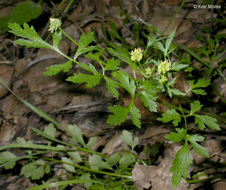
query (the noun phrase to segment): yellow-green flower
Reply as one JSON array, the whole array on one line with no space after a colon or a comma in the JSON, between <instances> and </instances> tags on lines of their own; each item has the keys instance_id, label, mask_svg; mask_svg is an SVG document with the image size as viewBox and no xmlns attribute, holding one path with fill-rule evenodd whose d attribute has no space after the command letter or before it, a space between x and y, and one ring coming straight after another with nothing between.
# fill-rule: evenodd
<instances>
[{"instance_id":1,"label":"yellow-green flower","mask_svg":"<svg viewBox=\"0 0 226 190\"><path fill-rule=\"evenodd\" d=\"M54 18L50 18L50 22L49 31L52 33L56 31L60 28L62 24L61 20Z\"/></svg>"},{"instance_id":2,"label":"yellow-green flower","mask_svg":"<svg viewBox=\"0 0 226 190\"><path fill-rule=\"evenodd\" d=\"M142 58L143 54L143 50L142 50L139 48L135 48L135 50L134 50L130 53L131 57L132 62L133 61L137 61L140 62Z\"/></svg>"},{"instance_id":3,"label":"yellow-green flower","mask_svg":"<svg viewBox=\"0 0 226 190\"><path fill-rule=\"evenodd\" d=\"M162 75L160 80L159 81L160 83L164 83L168 80L165 75Z\"/></svg>"},{"instance_id":4,"label":"yellow-green flower","mask_svg":"<svg viewBox=\"0 0 226 190\"><path fill-rule=\"evenodd\" d=\"M147 75L151 75L152 73L152 69L149 67L145 69L145 72Z\"/></svg>"},{"instance_id":5,"label":"yellow-green flower","mask_svg":"<svg viewBox=\"0 0 226 190\"><path fill-rule=\"evenodd\" d=\"M158 73L160 74L164 74L169 71L170 71L171 67L171 63L167 60L163 61L162 61L158 67Z\"/></svg>"}]
</instances>

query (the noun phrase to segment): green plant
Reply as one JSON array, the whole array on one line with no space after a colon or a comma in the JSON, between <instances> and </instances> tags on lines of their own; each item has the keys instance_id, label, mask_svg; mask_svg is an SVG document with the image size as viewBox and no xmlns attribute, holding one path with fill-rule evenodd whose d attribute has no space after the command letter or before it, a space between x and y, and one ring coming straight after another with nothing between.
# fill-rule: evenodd
<instances>
[{"instance_id":1,"label":"green plant","mask_svg":"<svg viewBox=\"0 0 226 190\"><path fill-rule=\"evenodd\" d=\"M37 33L33 27L29 27L26 23L22 27L14 23L9 23L10 32L24 39L17 39L15 43L29 47L42 48L48 48L56 52L65 57L68 61L65 63L51 66L46 68L45 76L52 76L62 72L69 72L73 64L79 65L84 71L83 73L76 73L65 80L75 83L85 83L87 88L95 87L104 79L106 87L113 97L120 98L119 88L122 88L130 95L131 99L129 106L115 105L108 108L112 112L107 121L108 124L119 125L126 121L129 114L133 124L141 129L141 116L138 109L135 104L135 101L138 97L151 112L157 112L157 101L170 107L171 109L166 111L158 120L165 123L170 122L177 128L165 137L175 143L182 143L183 145L176 155L171 168L171 172L173 172L172 184L174 188L179 185L182 178L186 179L188 175L188 169L192 162L192 156L190 150L190 146L199 154L208 158L207 150L197 143L204 141L203 137L196 134L190 135L187 124L187 118L194 118L196 125L203 131L206 126L213 130L221 130L213 117L197 113L203 108L199 101L195 101L190 104L190 110L184 109L180 103L178 106L163 102L158 99L158 94L161 93L170 98L174 96L182 97L191 92L198 95L205 95L204 88L210 84L210 80L204 78L189 81L190 87L185 93L176 88L176 73L189 67L189 64L182 63L181 61L171 63L170 58L172 53L176 50L176 46L172 43L176 30L175 30L167 37L163 36L157 37L152 34L148 37L148 44L144 50L139 48L131 50L124 47L118 46L113 43L107 43L111 46L101 50L97 45L89 45L94 39L94 33L90 32L86 34L81 35L79 42L74 41L71 37L66 34L61 27L61 21L57 19L50 19L50 29L53 41L52 45L43 40ZM58 48L60 42L63 34L78 47L73 58L66 55ZM78 62L79 56L84 56L94 62L98 63L100 67L95 67L93 63L87 64ZM162 60L152 58L150 54L154 50L158 51ZM130 143L132 150L139 140L130 138L131 139L123 142ZM87 146L82 140L81 135L73 140L85 147ZM122 69L128 66L132 73L131 75ZM112 25L112 29L115 37L117 32ZM115 57L107 60L102 58L111 56ZM126 160L131 160L130 155ZM107 165L103 164L103 169ZM184 124L181 123L183 118Z\"/></svg>"},{"instance_id":2,"label":"green plant","mask_svg":"<svg viewBox=\"0 0 226 190\"><path fill-rule=\"evenodd\" d=\"M24 23L24 22L28 22L32 20L33 19L38 18L42 13L42 9L40 5L37 5L31 1L27 0L22 2L21 2L16 5L11 12L10 15L6 16L0 17L0 31L3 32L8 31L8 23L10 22L14 22L19 24L20 25ZM29 13L30 14L25 14L25 13Z\"/></svg>"},{"instance_id":3,"label":"green plant","mask_svg":"<svg viewBox=\"0 0 226 190\"><path fill-rule=\"evenodd\" d=\"M21 172L24 176L33 180L37 180L41 179L46 175L52 176L44 183L38 186L29 188L31 190L44 189L52 187L66 187L67 185L78 184L83 184L88 189L135 189L132 180L131 172L133 167L131 167L139 158L131 151L118 152L110 156L92 151L92 146L96 144L97 140L95 136L91 138L86 143L79 128L75 125L68 125L66 132L71 138L71 143L67 143L56 138L56 129L53 124L47 125L43 132L35 128L30 128L36 133L42 136L47 140L47 144L35 144L31 141L26 141L22 138L17 138L17 143L0 147L0 166L6 169L11 169L15 167L16 163L22 160L26 160L21 168ZM136 138L133 140L131 133L127 131L123 131L121 138L128 145L133 149L138 143ZM67 180L58 182L60 176L50 175L50 174L54 167L58 167L63 165ZM19 148L25 152L22 156L17 156L6 149ZM118 181L120 178L120 184Z\"/></svg>"}]
</instances>

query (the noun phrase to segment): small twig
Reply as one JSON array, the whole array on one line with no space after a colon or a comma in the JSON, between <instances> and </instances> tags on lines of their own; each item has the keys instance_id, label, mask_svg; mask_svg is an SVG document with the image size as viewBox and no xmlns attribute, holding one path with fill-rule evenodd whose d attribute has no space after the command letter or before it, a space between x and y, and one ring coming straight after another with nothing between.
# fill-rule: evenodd
<instances>
[{"instance_id":1,"label":"small twig","mask_svg":"<svg viewBox=\"0 0 226 190\"><path fill-rule=\"evenodd\" d=\"M32 61L26 66L26 71L28 69L37 63L41 61L43 61L49 59L55 59L59 57L55 55L45 55L45 56L38 58Z\"/></svg>"}]
</instances>

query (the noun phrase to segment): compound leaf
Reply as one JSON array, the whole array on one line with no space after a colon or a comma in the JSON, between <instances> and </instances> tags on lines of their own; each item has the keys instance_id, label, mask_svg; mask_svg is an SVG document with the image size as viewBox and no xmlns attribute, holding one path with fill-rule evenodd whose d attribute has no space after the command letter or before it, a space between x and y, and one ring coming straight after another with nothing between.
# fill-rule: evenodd
<instances>
[{"instance_id":1,"label":"compound leaf","mask_svg":"<svg viewBox=\"0 0 226 190\"><path fill-rule=\"evenodd\" d=\"M48 43L41 39L41 38L32 26L31 27L26 23L23 24L23 29L19 24L13 23L9 23L8 27L11 29L9 32L14 34L20 37L27 39L28 40L20 39L15 41L17 44L24 45L28 47L43 48L48 48L52 49L52 46L48 44Z\"/></svg>"},{"instance_id":2,"label":"compound leaf","mask_svg":"<svg viewBox=\"0 0 226 190\"><path fill-rule=\"evenodd\" d=\"M193 88L203 88L209 86L210 82L210 80L208 79L202 78L198 80L193 86Z\"/></svg>"},{"instance_id":3,"label":"compound leaf","mask_svg":"<svg viewBox=\"0 0 226 190\"><path fill-rule=\"evenodd\" d=\"M207 93L202 89L193 89L192 92L198 95L206 95Z\"/></svg>"},{"instance_id":4,"label":"compound leaf","mask_svg":"<svg viewBox=\"0 0 226 190\"><path fill-rule=\"evenodd\" d=\"M69 152L67 153L75 163L79 163L83 161L82 160L81 157L79 153L74 151L75 152Z\"/></svg>"},{"instance_id":5,"label":"compound leaf","mask_svg":"<svg viewBox=\"0 0 226 190\"><path fill-rule=\"evenodd\" d=\"M31 162L27 164L22 167L21 171L24 175L25 177L29 178L29 177L33 180L38 180L44 176L44 174L49 172L49 168L47 165L47 169L43 161L41 160L36 160L38 161Z\"/></svg>"},{"instance_id":6,"label":"compound leaf","mask_svg":"<svg viewBox=\"0 0 226 190\"><path fill-rule=\"evenodd\" d=\"M47 67L46 68L47 72L46 70L43 74L45 76L54 76L58 74L58 73L63 71L64 72L69 72L69 71L72 67L72 61L69 61L63 64L60 64L54 65Z\"/></svg>"},{"instance_id":7,"label":"compound leaf","mask_svg":"<svg viewBox=\"0 0 226 190\"><path fill-rule=\"evenodd\" d=\"M83 32L82 35L80 36L79 43L79 47L85 47L89 45L94 39L94 32L89 32L85 35Z\"/></svg>"},{"instance_id":8,"label":"compound leaf","mask_svg":"<svg viewBox=\"0 0 226 190\"><path fill-rule=\"evenodd\" d=\"M209 157L209 155L207 149L197 143L197 142L201 142L205 139L201 136L195 135L191 135L193 136L188 136L188 139L195 151L199 154L205 157Z\"/></svg>"},{"instance_id":9,"label":"compound leaf","mask_svg":"<svg viewBox=\"0 0 226 190\"><path fill-rule=\"evenodd\" d=\"M78 143L84 146L85 144L85 142L84 142L82 134L80 128L78 126L74 124L75 125L68 125L67 132L72 138L72 141L76 143Z\"/></svg>"},{"instance_id":10,"label":"compound leaf","mask_svg":"<svg viewBox=\"0 0 226 190\"><path fill-rule=\"evenodd\" d=\"M95 74L99 74L95 67L91 64L88 64L88 65L84 63L78 63L80 62L76 63L83 69L94 74L95 76Z\"/></svg>"},{"instance_id":11,"label":"compound leaf","mask_svg":"<svg viewBox=\"0 0 226 190\"><path fill-rule=\"evenodd\" d=\"M50 136L55 138L56 134L56 129L53 124L49 124L49 125L45 127L44 132L45 133Z\"/></svg>"},{"instance_id":12,"label":"compound leaf","mask_svg":"<svg viewBox=\"0 0 226 190\"><path fill-rule=\"evenodd\" d=\"M130 65L132 65L132 61L131 61L129 53L126 49L119 46L115 45L112 44L114 48L115 49L109 48L107 48L108 52L114 56L122 60Z\"/></svg>"},{"instance_id":13,"label":"compound leaf","mask_svg":"<svg viewBox=\"0 0 226 190\"><path fill-rule=\"evenodd\" d=\"M169 36L169 37L166 41L165 48L166 53L167 52L169 48L176 33L176 27L171 33Z\"/></svg>"},{"instance_id":14,"label":"compound leaf","mask_svg":"<svg viewBox=\"0 0 226 190\"><path fill-rule=\"evenodd\" d=\"M111 31L108 31L110 35L114 38L121 40L121 38L118 32L118 30L114 23L111 21L109 21L108 24L109 28L110 26Z\"/></svg>"},{"instance_id":15,"label":"compound leaf","mask_svg":"<svg viewBox=\"0 0 226 190\"><path fill-rule=\"evenodd\" d=\"M113 72L112 75L115 78L122 84L123 88L124 88L129 92L132 97L133 97L135 93L136 87L134 80L130 79L130 78L126 72L120 71L115 71L117 72Z\"/></svg>"},{"instance_id":16,"label":"compound leaf","mask_svg":"<svg viewBox=\"0 0 226 190\"><path fill-rule=\"evenodd\" d=\"M209 86L210 82L210 80L208 79L203 78L199 79L195 84L195 81L194 80L190 81L189 82L190 86L190 90L188 90L196 94L201 95L206 95L206 92L202 89L196 89L199 88L204 88L208 86Z\"/></svg>"},{"instance_id":17,"label":"compound leaf","mask_svg":"<svg viewBox=\"0 0 226 190\"><path fill-rule=\"evenodd\" d=\"M113 155L111 155L109 159L107 159L108 164L111 166L116 165L118 162L119 164L119 162L121 158L121 153L119 152L114 153Z\"/></svg>"},{"instance_id":18,"label":"compound leaf","mask_svg":"<svg viewBox=\"0 0 226 190\"><path fill-rule=\"evenodd\" d=\"M125 107L118 105L113 105L115 106L110 106L109 109L112 113L113 111L113 115L110 115L107 121L108 124L119 125L125 121L128 115L129 111L129 109Z\"/></svg>"},{"instance_id":19,"label":"compound leaf","mask_svg":"<svg viewBox=\"0 0 226 190\"><path fill-rule=\"evenodd\" d=\"M105 70L114 70L118 69L118 66L120 66L120 61L119 60L115 60L113 57L111 60L110 58L107 62L106 67L105 65Z\"/></svg>"},{"instance_id":20,"label":"compound leaf","mask_svg":"<svg viewBox=\"0 0 226 190\"><path fill-rule=\"evenodd\" d=\"M86 87L89 88L90 88L99 84L101 80L102 76L99 73L94 75L90 75L81 73L77 73L79 74L75 74L72 76L67 78L66 81L72 82L75 83L86 83Z\"/></svg>"},{"instance_id":21,"label":"compound leaf","mask_svg":"<svg viewBox=\"0 0 226 190\"><path fill-rule=\"evenodd\" d=\"M178 151L172 164L172 166L170 170L173 174L172 181L172 185L173 187L177 187L180 184L182 177L185 178L187 177L188 173L188 169L189 167L192 163L192 157L188 144L184 144L182 148Z\"/></svg>"},{"instance_id":22,"label":"compound leaf","mask_svg":"<svg viewBox=\"0 0 226 190\"><path fill-rule=\"evenodd\" d=\"M172 68L170 68L174 71L179 71L189 66L190 65L182 64L181 64L177 62L172 64Z\"/></svg>"},{"instance_id":23,"label":"compound leaf","mask_svg":"<svg viewBox=\"0 0 226 190\"><path fill-rule=\"evenodd\" d=\"M90 173L86 173L82 175L81 176L79 179L80 180L84 180L88 182L84 182L84 187L87 189L89 189L90 185L91 187L93 183L90 177L91 177Z\"/></svg>"},{"instance_id":24,"label":"compound leaf","mask_svg":"<svg viewBox=\"0 0 226 190\"><path fill-rule=\"evenodd\" d=\"M173 142L177 143L181 141L185 136L186 134L186 130L183 128L179 129L181 128L176 128L176 130L175 128L176 132L171 132L171 133L166 135L165 138Z\"/></svg>"},{"instance_id":25,"label":"compound leaf","mask_svg":"<svg viewBox=\"0 0 226 190\"><path fill-rule=\"evenodd\" d=\"M61 160L61 161L66 163L63 163L63 166L67 171L72 172L73 172L74 174L75 170L74 166L70 165L75 163L71 160L71 159L66 157L62 157ZM67 164L68 163L70 164Z\"/></svg>"},{"instance_id":26,"label":"compound leaf","mask_svg":"<svg viewBox=\"0 0 226 190\"><path fill-rule=\"evenodd\" d=\"M109 77L104 76L105 82L106 82L106 86L108 90L113 96L114 97L118 99L119 93L117 89L118 87L117 83L113 80L108 78Z\"/></svg>"},{"instance_id":27,"label":"compound leaf","mask_svg":"<svg viewBox=\"0 0 226 190\"><path fill-rule=\"evenodd\" d=\"M135 162L136 160L134 155L128 152L125 152L121 158L119 162L119 166L121 169L125 169L129 167L127 166L129 166Z\"/></svg>"},{"instance_id":28,"label":"compound leaf","mask_svg":"<svg viewBox=\"0 0 226 190\"><path fill-rule=\"evenodd\" d=\"M179 113L175 111L177 110L173 109L170 109L172 110L168 110L164 113L163 113L161 118L158 118L158 120L164 122L162 123L166 123L172 121L172 122L175 127L179 125L177 124L181 121L181 117Z\"/></svg>"},{"instance_id":29,"label":"compound leaf","mask_svg":"<svg viewBox=\"0 0 226 190\"><path fill-rule=\"evenodd\" d=\"M205 129L205 125L206 126L213 130L221 130L218 124L216 123L217 121L216 119L206 115L195 115L195 124L198 124L198 126L201 130Z\"/></svg>"},{"instance_id":30,"label":"compound leaf","mask_svg":"<svg viewBox=\"0 0 226 190\"><path fill-rule=\"evenodd\" d=\"M202 106L199 101L194 101L194 102L190 104L191 110L191 114L192 114L198 111L202 108Z\"/></svg>"},{"instance_id":31,"label":"compound leaf","mask_svg":"<svg viewBox=\"0 0 226 190\"><path fill-rule=\"evenodd\" d=\"M162 43L160 42L158 42L155 44L157 49L161 50L164 54L165 55L166 55L166 51Z\"/></svg>"},{"instance_id":32,"label":"compound leaf","mask_svg":"<svg viewBox=\"0 0 226 190\"><path fill-rule=\"evenodd\" d=\"M96 46L93 46L87 47L94 39L94 34L93 32L89 32L85 35L83 32L81 36L80 35L79 46L75 54L74 59L75 60L82 54L86 53L95 49L96 49Z\"/></svg>"},{"instance_id":33,"label":"compound leaf","mask_svg":"<svg viewBox=\"0 0 226 190\"><path fill-rule=\"evenodd\" d=\"M91 137L86 145L87 150L88 149L91 149L93 145L94 146L97 142L97 137Z\"/></svg>"},{"instance_id":34,"label":"compound leaf","mask_svg":"<svg viewBox=\"0 0 226 190\"><path fill-rule=\"evenodd\" d=\"M110 165L106 162L103 161L101 156L97 155L93 155L89 157L89 163L91 168L95 170L104 169L111 169Z\"/></svg>"},{"instance_id":35,"label":"compound leaf","mask_svg":"<svg viewBox=\"0 0 226 190\"><path fill-rule=\"evenodd\" d=\"M137 137L133 138L132 134L128 131L127 130L123 130L122 135L120 137L125 144L131 147L132 150L134 150L134 148L138 145L139 141L139 139Z\"/></svg>"},{"instance_id":36,"label":"compound leaf","mask_svg":"<svg viewBox=\"0 0 226 190\"><path fill-rule=\"evenodd\" d=\"M153 96L150 96L147 92L143 91L140 93L140 98L144 105L152 112L157 112L157 107L156 103L153 99Z\"/></svg>"},{"instance_id":37,"label":"compound leaf","mask_svg":"<svg viewBox=\"0 0 226 190\"><path fill-rule=\"evenodd\" d=\"M104 49L101 49L97 52L92 54L93 53L89 53L85 55L85 57L95 61L102 64L103 66L104 64L104 63L100 58L100 56L104 53Z\"/></svg>"},{"instance_id":38,"label":"compound leaf","mask_svg":"<svg viewBox=\"0 0 226 190\"><path fill-rule=\"evenodd\" d=\"M174 89L168 88L169 92L168 90L170 97L172 97L172 94L180 96L185 96L186 94L182 92L177 89Z\"/></svg>"},{"instance_id":39,"label":"compound leaf","mask_svg":"<svg viewBox=\"0 0 226 190\"><path fill-rule=\"evenodd\" d=\"M16 159L14 158L17 158L15 154L11 153L12 152L4 151L6 152L1 152L0 155L0 165L6 169L13 169L16 163Z\"/></svg>"},{"instance_id":40,"label":"compound leaf","mask_svg":"<svg viewBox=\"0 0 226 190\"><path fill-rule=\"evenodd\" d=\"M139 109L133 104L131 104L129 108L130 108L130 113L133 124L137 126L139 128L141 128L141 121L140 123L141 116L139 112Z\"/></svg>"}]
</instances>

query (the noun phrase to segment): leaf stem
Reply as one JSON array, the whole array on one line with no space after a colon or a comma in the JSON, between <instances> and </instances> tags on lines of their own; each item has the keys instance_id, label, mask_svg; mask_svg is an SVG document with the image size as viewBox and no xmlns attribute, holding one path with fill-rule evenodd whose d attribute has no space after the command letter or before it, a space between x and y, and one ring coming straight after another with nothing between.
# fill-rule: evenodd
<instances>
[{"instance_id":1,"label":"leaf stem","mask_svg":"<svg viewBox=\"0 0 226 190\"><path fill-rule=\"evenodd\" d=\"M76 165L78 164L73 164L59 160L45 157L41 159L43 159L43 160L54 161L58 163L60 163L70 165L74 167L85 171L89 171L89 172L102 174L115 177L130 179L132 179L132 176L125 175L114 173L107 172L103 171L94 170L90 168L84 166ZM39 157L34 157L32 158L40 159Z\"/></svg>"},{"instance_id":2,"label":"leaf stem","mask_svg":"<svg viewBox=\"0 0 226 190\"><path fill-rule=\"evenodd\" d=\"M76 45L79 46L79 43L74 40L61 28L58 29L72 42Z\"/></svg>"},{"instance_id":3,"label":"leaf stem","mask_svg":"<svg viewBox=\"0 0 226 190\"><path fill-rule=\"evenodd\" d=\"M174 15L172 17L168 24L165 28L163 32L164 34L166 32L173 22L177 15L180 11L184 5L186 1L187 0L183 0L183 1L179 7L176 11Z\"/></svg>"},{"instance_id":4,"label":"leaf stem","mask_svg":"<svg viewBox=\"0 0 226 190\"><path fill-rule=\"evenodd\" d=\"M95 152L94 151L79 147L80 146L71 145L73 144L66 143L62 141L50 136L43 132L38 129L34 128L31 128L33 131L47 139L60 144L74 148L77 150L87 153L91 154L95 154L105 158L109 158L110 157L106 155L101 153Z\"/></svg>"}]
</instances>

